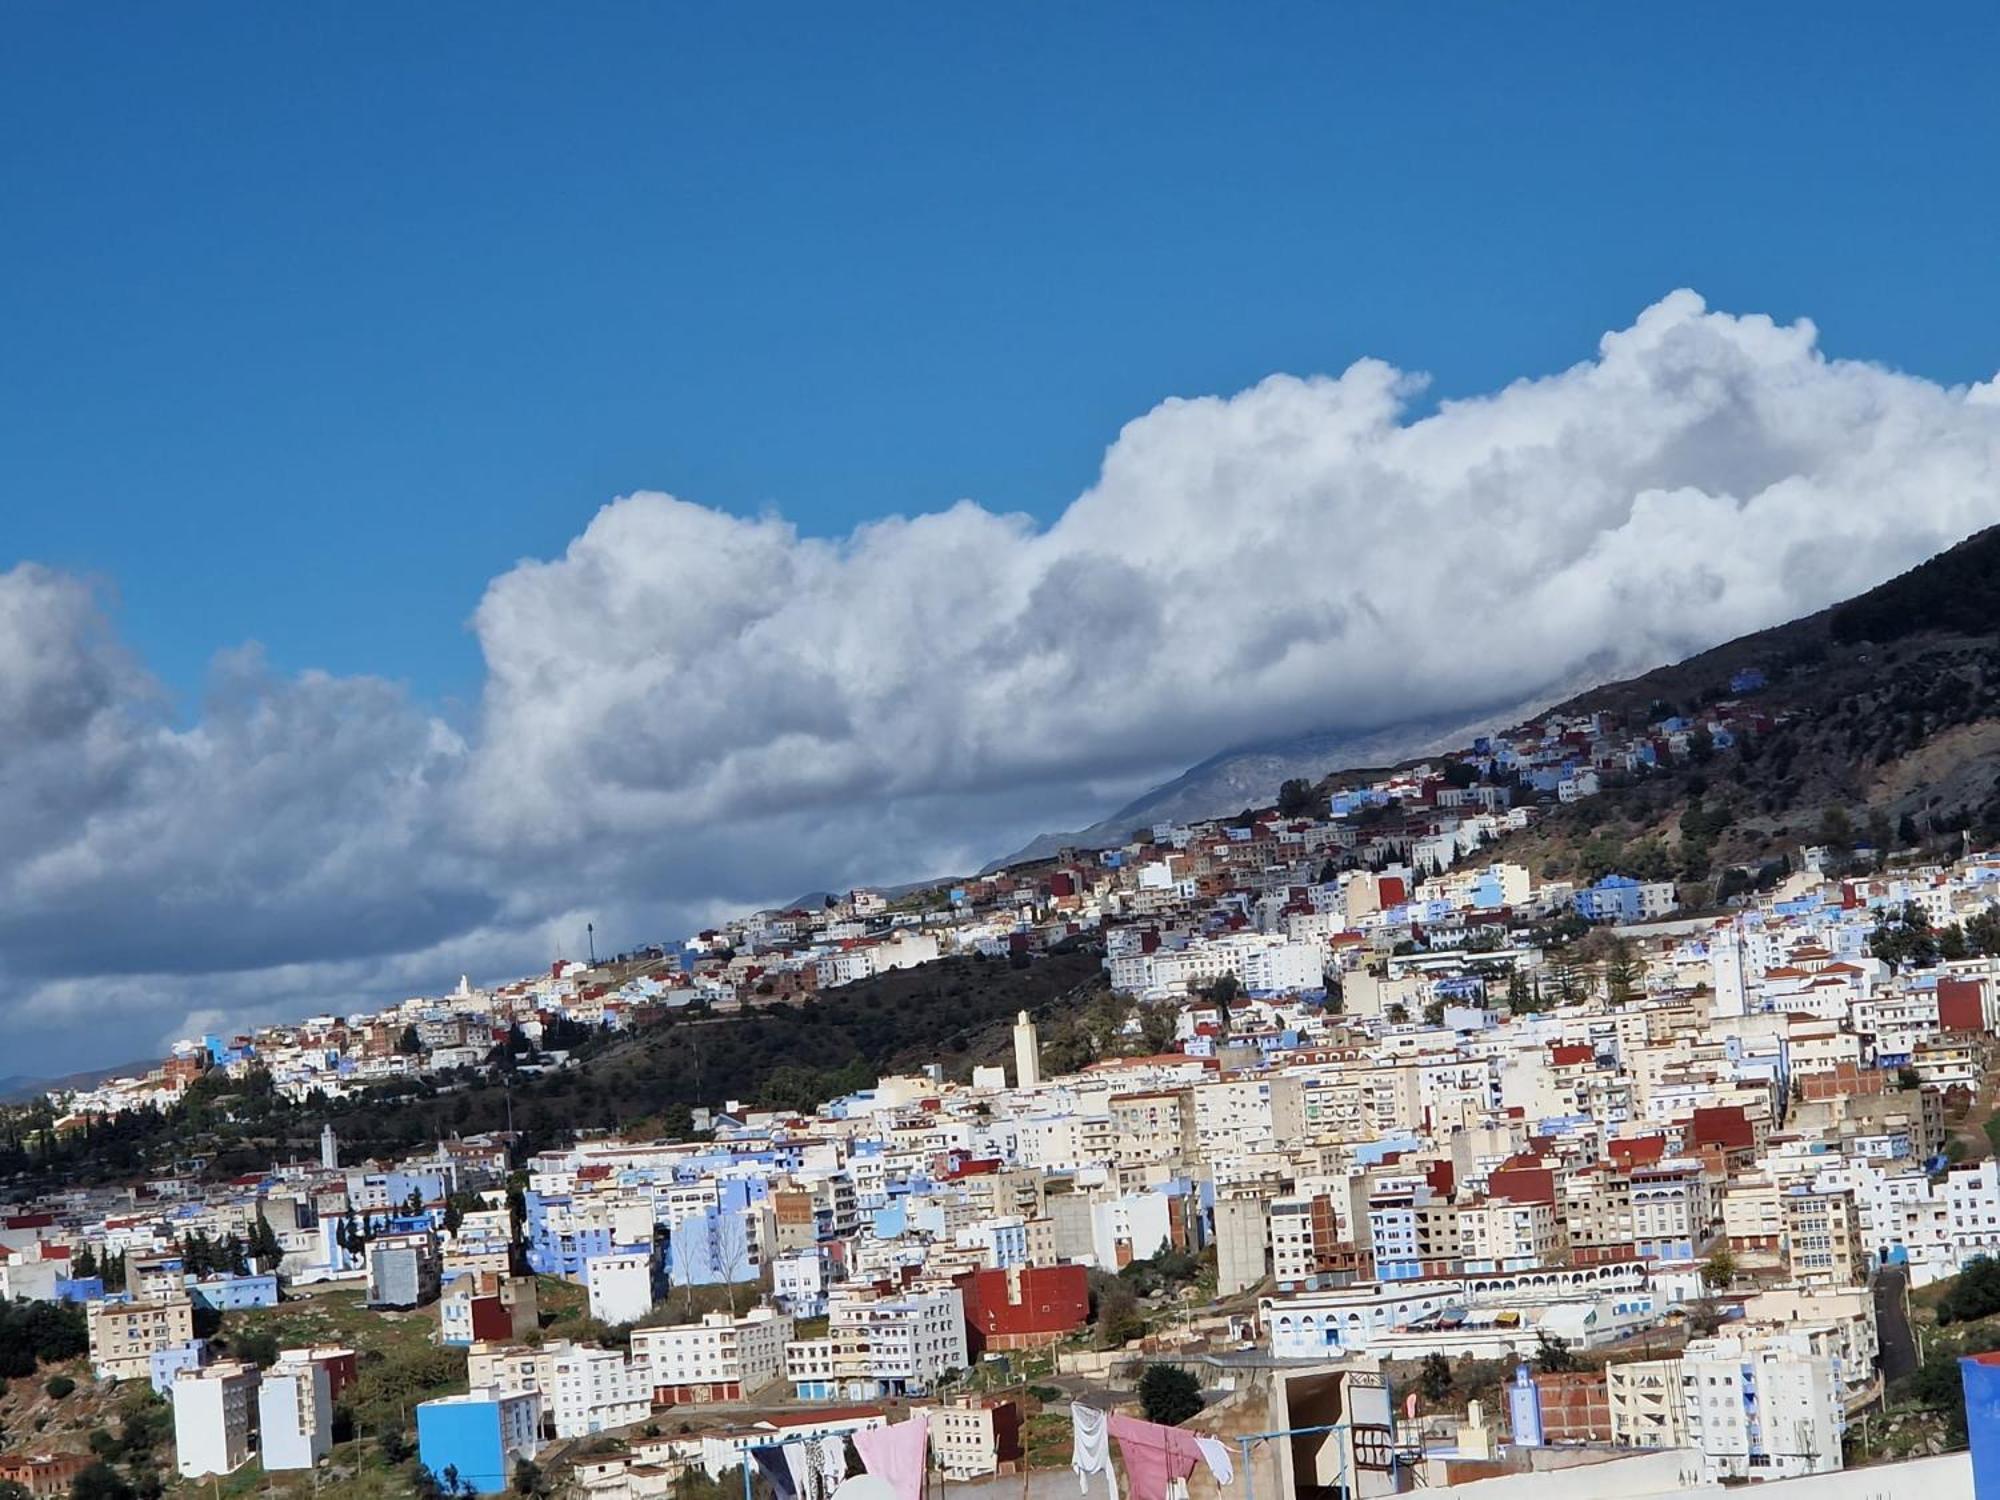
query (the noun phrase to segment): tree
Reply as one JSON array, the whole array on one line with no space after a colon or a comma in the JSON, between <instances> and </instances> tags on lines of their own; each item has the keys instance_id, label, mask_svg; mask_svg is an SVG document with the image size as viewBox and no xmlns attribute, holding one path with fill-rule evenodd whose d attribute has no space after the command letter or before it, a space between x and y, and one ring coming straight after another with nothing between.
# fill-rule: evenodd
<instances>
[{"instance_id":1,"label":"tree","mask_svg":"<svg viewBox=\"0 0 2000 1500\"><path fill-rule=\"evenodd\" d=\"M1176 1426L1200 1412L1206 1404L1197 1377L1175 1365L1155 1364L1149 1366L1138 1382L1137 1390L1146 1420L1163 1425Z\"/></svg>"},{"instance_id":2,"label":"tree","mask_svg":"<svg viewBox=\"0 0 2000 1500\"><path fill-rule=\"evenodd\" d=\"M1304 778L1291 778L1282 783L1278 792L1277 807L1280 814L1287 818L1301 817L1314 810L1316 802L1312 783Z\"/></svg>"},{"instance_id":3,"label":"tree","mask_svg":"<svg viewBox=\"0 0 2000 1500\"><path fill-rule=\"evenodd\" d=\"M97 1258L91 1245L85 1244L72 1259L71 1278L82 1279L93 1277L100 1273Z\"/></svg>"},{"instance_id":4,"label":"tree","mask_svg":"<svg viewBox=\"0 0 2000 1500\"><path fill-rule=\"evenodd\" d=\"M1454 1373L1449 1358L1439 1350L1426 1355L1422 1364L1419 1380L1420 1390L1426 1402L1434 1406L1442 1404L1452 1393L1454 1386Z\"/></svg>"},{"instance_id":5,"label":"tree","mask_svg":"<svg viewBox=\"0 0 2000 1500\"><path fill-rule=\"evenodd\" d=\"M1869 938L1871 954L1895 967L1923 967L1935 962L1938 955L1938 942L1926 912L1916 902L1907 902L1900 912L1878 924Z\"/></svg>"},{"instance_id":6,"label":"tree","mask_svg":"<svg viewBox=\"0 0 2000 1500\"><path fill-rule=\"evenodd\" d=\"M1535 1364L1540 1373L1561 1373L1577 1369L1577 1359L1567 1340L1559 1336L1538 1331Z\"/></svg>"},{"instance_id":7,"label":"tree","mask_svg":"<svg viewBox=\"0 0 2000 1500\"><path fill-rule=\"evenodd\" d=\"M512 1490L518 1496L541 1497L550 1494L549 1484L540 1467L531 1460L524 1458L517 1460L512 1477Z\"/></svg>"},{"instance_id":8,"label":"tree","mask_svg":"<svg viewBox=\"0 0 2000 1500\"><path fill-rule=\"evenodd\" d=\"M415 1026L412 1024L405 1027L398 1040L398 1052L406 1056L415 1056L422 1052L421 1040Z\"/></svg>"},{"instance_id":9,"label":"tree","mask_svg":"<svg viewBox=\"0 0 2000 1500\"><path fill-rule=\"evenodd\" d=\"M1156 1055L1171 1049L1176 1038L1178 1025L1178 1009L1172 1003L1158 1003L1142 1008L1139 1020L1142 1041L1148 1053Z\"/></svg>"},{"instance_id":10,"label":"tree","mask_svg":"<svg viewBox=\"0 0 2000 1500\"><path fill-rule=\"evenodd\" d=\"M1726 1248L1717 1248L1702 1266L1700 1274L1704 1285L1713 1290L1725 1290L1732 1285L1739 1269L1733 1253Z\"/></svg>"},{"instance_id":11,"label":"tree","mask_svg":"<svg viewBox=\"0 0 2000 1500\"><path fill-rule=\"evenodd\" d=\"M279 1340L272 1332L259 1329L232 1338L233 1353L237 1357L255 1364L260 1368L268 1368L277 1362L280 1352Z\"/></svg>"},{"instance_id":12,"label":"tree","mask_svg":"<svg viewBox=\"0 0 2000 1500\"><path fill-rule=\"evenodd\" d=\"M71 1492L72 1500L136 1500L136 1491L116 1470L99 1459L80 1472L73 1482Z\"/></svg>"},{"instance_id":13,"label":"tree","mask_svg":"<svg viewBox=\"0 0 2000 1500\"><path fill-rule=\"evenodd\" d=\"M1823 814L1819 826L1820 841L1830 848L1843 851L1851 847L1853 840L1853 828L1852 821L1844 809L1836 805L1827 808Z\"/></svg>"},{"instance_id":14,"label":"tree","mask_svg":"<svg viewBox=\"0 0 2000 1500\"><path fill-rule=\"evenodd\" d=\"M1576 968L1566 955L1554 958L1549 966L1558 1001L1562 1005L1573 1004L1583 997L1583 986Z\"/></svg>"},{"instance_id":15,"label":"tree","mask_svg":"<svg viewBox=\"0 0 2000 1500\"><path fill-rule=\"evenodd\" d=\"M283 1249L276 1232L260 1210L252 1222L248 1242L249 1256L263 1267L272 1268L282 1259Z\"/></svg>"},{"instance_id":16,"label":"tree","mask_svg":"<svg viewBox=\"0 0 2000 1500\"><path fill-rule=\"evenodd\" d=\"M1951 1279L1936 1306L1937 1321L1940 1325L1978 1320L2000 1311L2000 1262L1985 1256L1978 1256L1967 1262L1957 1277Z\"/></svg>"},{"instance_id":17,"label":"tree","mask_svg":"<svg viewBox=\"0 0 2000 1500\"><path fill-rule=\"evenodd\" d=\"M1604 972L1607 996L1612 1004L1622 1005L1629 1003L1635 998L1636 986L1643 970L1636 957L1631 943L1623 937L1614 937L1609 945L1604 965Z\"/></svg>"},{"instance_id":18,"label":"tree","mask_svg":"<svg viewBox=\"0 0 2000 1500\"><path fill-rule=\"evenodd\" d=\"M1909 1091L1921 1087L1921 1076L1915 1068L1908 1065L1898 1066L1896 1075L1898 1090Z\"/></svg>"},{"instance_id":19,"label":"tree","mask_svg":"<svg viewBox=\"0 0 2000 1500\"><path fill-rule=\"evenodd\" d=\"M1098 1343L1101 1348L1118 1348L1143 1335L1145 1325L1139 1311L1137 1297L1129 1285L1114 1278L1107 1278L1108 1283L1098 1295L1095 1316Z\"/></svg>"}]
</instances>

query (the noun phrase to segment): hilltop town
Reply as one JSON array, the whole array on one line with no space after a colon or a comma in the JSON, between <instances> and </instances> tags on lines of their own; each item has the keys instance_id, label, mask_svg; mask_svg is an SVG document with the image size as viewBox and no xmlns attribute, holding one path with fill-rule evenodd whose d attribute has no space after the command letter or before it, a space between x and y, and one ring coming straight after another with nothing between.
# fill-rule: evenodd
<instances>
[{"instance_id":1,"label":"hilltop town","mask_svg":"<svg viewBox=\"0 0 2000 1500\"><path fill-rule=\"evenodd\" d=\"M1705 1482L1786 1477L1871 1459L1863 1421L1896 1405L1910 1439L1940 1448L1962 1417L1909 1349L1908 1293L1976 1323L2000 1229L2000 1172L1987 1137L2000 992L2000 855L1846 833L1754 867L1707 868L1699 812L1671 855L1555 879L1503 856L1510 834L1661 766L1717 759L1775 726L1748 671L1724 698L1627 729L1607 714L1550 715L1452 754L1327 789L1288 783L1275 806L961 882L762 911L678 942L354 1014L185 1040L148 1073L60 1094L14 1121L18 1198L0 1222L0 1293L46 1312L30 1329L49 1394L11 1407L0 1477L52 1495L91 1471L99 1484L336 1472L351 1485L574 1486L608 1500L726 1485L757 1448L847 1436L925 1410L939 1470L967 1484L1048 1464L1058 1398L1124 1389L1155 1364L1189 1372L1215 1419L1331 1364L1362 1405L1404 1381L1413 1401L1380 1417L1389 1473L1466 1478L1534 1467L1537 1454L1667 1455ZM1078 961L1089 979L1016 1014L997 1050L860 1078L826 1072L803 1099L703 1098L671 1129L448 1132L390 1158L346 1161L339 1131L239 1172L189 1149L191 1120L293 1118L345 1101L392 1112L409 1099L590 1076L607 1039L659 1036L698 1050L703 1030L832 1007L879 978L966 964L997 979ZM67 1150L154 1121L158 1151L124 1181L62 1168ZM116 1441L63 1437L79 1379L125 1422Z\"/></svg>"}]
</instances>

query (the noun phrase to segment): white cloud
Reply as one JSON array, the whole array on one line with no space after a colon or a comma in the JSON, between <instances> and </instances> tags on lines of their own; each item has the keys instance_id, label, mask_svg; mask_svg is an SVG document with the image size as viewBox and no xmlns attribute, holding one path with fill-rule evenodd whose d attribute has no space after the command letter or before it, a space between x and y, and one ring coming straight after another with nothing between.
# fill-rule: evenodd
<instances>
[{"instance_id":1,"label":"white cloud","mask_svg":"<svg viewBox=\"0 0 2000 1500\"><path fill-rule=\"evenodd\" d=\"M88 1010L95 976L157 986L161 1016L208 1007L213 970L240 1011L260 992L375 995L371 975L420 985L410 957L485 970L544 961L558 924L597 912L600 930L663 935L689 913L856 880L909 876L982 859L1043 828L1091 819L1121 796L1230 744L1311 728L1359 729L1526 699L1589 675L1620 676L1857 593L2000 517L2000 409L1989 385L1960 390L1819 353L1813 326L1714 314L1686 291L1667 297L1573 368L1409 418L1421 381L1371 360L1329 379L1276 376L1232 397L1167 401L1120 432L1094 486L1047 528L970 503L816 540L774 516L743 520L658 493L606 505L558 560L523 564L492 582L475 618L489 673L477 727L465 741L379 680L273 679L252 656L228 661L199 723L178 729L77 581L31 567L0 576L0 837L0 947L10 979L45 1008Z\"/></svg>"}]
</instances>

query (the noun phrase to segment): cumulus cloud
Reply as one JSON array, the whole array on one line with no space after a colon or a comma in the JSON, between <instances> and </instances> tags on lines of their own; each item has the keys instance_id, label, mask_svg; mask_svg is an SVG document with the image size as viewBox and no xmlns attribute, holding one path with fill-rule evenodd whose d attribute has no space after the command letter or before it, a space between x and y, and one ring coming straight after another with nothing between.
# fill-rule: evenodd
<instances>
[{"instance_id":1,"label":"cumulus cloud","mask_svg":"<svg viewBox=\"0 0 2000 1500\"><path fill-rule=\"evenodd\" d=\"M1679 291L1569 370L1411 416L1422 380L1368 359L1333 377L1276 376L1233 396L1167 401L1118 433L1093 487L1047 527L965 501L933 514L882 519L836 539L803 536L780 516L739 518L661 493L636 493L604 507L562 554L493 579L474 617L489 673L475 724L463 738L385 681L272 676L252 653L226 658L200 717L179 727L82 582L27 565L0 576L1 960L22 1006L47 1019L117 1007L171 1023L193 1012L323 1004L541 960L586 914L637 939L750 901L973 864L1041 828L1091 820L1124 796L1226 746L1312 729L1365 730L1525 700L1652 665L1850 596L2000 517L2000 408L1991 385L1960 389L1821 353L1813 325L1719 314Z\"/></svg>"}]
</instances>

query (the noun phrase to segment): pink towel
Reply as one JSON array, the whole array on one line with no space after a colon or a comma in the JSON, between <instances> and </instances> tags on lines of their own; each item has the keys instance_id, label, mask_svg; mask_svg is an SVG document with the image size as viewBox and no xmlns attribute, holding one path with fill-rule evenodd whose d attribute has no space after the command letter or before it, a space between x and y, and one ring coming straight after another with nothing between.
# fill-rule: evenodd
<instances>
[{"instance_id":1,"label":"pink towel","mask_svg":"<svg viewBox=\"0 0 2000 1500\"><path fill-rule=\"evenodd\" d=\"M866 1471L889 1482L901 1500L921 1500L927 1456L927 1418L919 1415L901 1423L857 1430L850 1435Z\"/></svg>"},{"instance_id":2,"label":"pink towel","mask_svg":"<svg viewBox=\"0 0 2000 1500\"><path fill-rule=\"evenodd\" d=\"M1108 1419L1109 1434L1118 1444L1133 1500L1165 1500L1170 1481L1185 1479L1203 1462L1194 1434L1176 1428L1113 1414Z\"/></svg>"}]
</instances>

